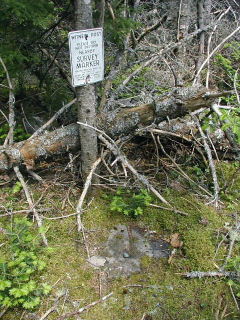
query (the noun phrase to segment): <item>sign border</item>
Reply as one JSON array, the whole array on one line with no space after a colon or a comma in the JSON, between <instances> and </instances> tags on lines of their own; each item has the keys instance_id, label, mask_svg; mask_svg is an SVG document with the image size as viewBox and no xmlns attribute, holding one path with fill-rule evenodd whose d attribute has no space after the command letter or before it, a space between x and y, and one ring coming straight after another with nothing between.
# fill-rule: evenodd
<instances>
[{"instance_id":1,"label":"sign border","mask_svg":"<svg viewBox=\"0 0 240 320\"><path fill-rule=\"evenodd\" d=\"M81 84L75 85L74 82L74 78L73 74L74 74L73 70L72 55L72 50L70 36L74 34L75 33L97 31L101 31L102 33L102 66L103 64L102 73L102 79L94 82L90 82L89 84L93 84L104 80L104 49L103 32L103 28L101 27L97 27L99 28L84 29L72 31L69 32L68 35L69 51L70 57L71 75L72 85L74 88L77 87L87 85L85 84Z\"/></svg>"}]
</instances>

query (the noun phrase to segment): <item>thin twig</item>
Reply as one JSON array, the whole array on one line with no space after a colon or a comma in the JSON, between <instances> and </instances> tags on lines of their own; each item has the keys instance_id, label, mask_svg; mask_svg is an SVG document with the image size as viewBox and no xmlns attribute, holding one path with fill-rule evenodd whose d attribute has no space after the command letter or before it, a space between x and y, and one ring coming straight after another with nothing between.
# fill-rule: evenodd
<instances>
[{"instance_id":1,"label":"thin twig","mask_svg":"<svg viewBox=\"0 0 240 320\"><path fill-rule=\"evenodd\" d=\"M218 308L215 315L215 320L219 320L219 316L222 303L223 299L222 295L219 300Z\"/></svg>"},{"instance_id":2,"label":"thin twig","mask_svg":"<svg viewBox=\"0 0 240 320\"><path fill-rule=\"evenodd\" d=\"M199 76L206 64L211 58L215 53L216 52L217 52L222 45L227 41L236 33L240 30L240 26L238 26L234 31L221 41L221 43L217 46L215 48L208 56L204 61L198 71L196 75L192 85L196 85L197 81L197 80L199 77Z\"/></svg>"},{"instance_id":3,"label":"thin twig","mask_svg":"<svg viewBox=\"0 0 240 320\"><path fill-rule=\"evenodd\" d=\"M235 296L231 285L229 285L230 291L234 301L238 314L240 314L240 309L238 305L238 303Z\"/></svg>"},{"instance_id":4,"label":"thin twig","mask_svg":"<svg viewBox=\"0 0 240 320\"><path fill-rule=\"evenodd\" d=\"M205 272L195 271L191 271L193 272L181 273L177 273L183 277L190 279L199 278L199 279L207 277L225 277L229 278L234 279L239 277L238 273L234 272L229 272L231 271L225 272L221 272L211 271Z\"/></svg>"},{"instance_id":5,"label":"thin twig","mask_svg":"<svg viewBox=\"0 0 240 320\"><path fill-rule=\"evenodd\" d=\"M57 308L58 303L60 299L64 294L60 295L59 295L55 301L52 307L45 312L44 315L38 320L43 320L47 318L49 314L56 310Z\"/></svg>"},{"instance_id":6,"label":"thin twig","mask_svg":"<svg viewBox=\"0 0 240 320\"><path fill-rule=\"evenodd\" d=\"M107 295L85 306L74 312L67 313L63 315L56 319L59 320L63 320L69 318L69 317L77 315L81 313L102 302L109 298L111 295L112 297L113 292L112 292Z\"/></svg>"},{"instance_id":7,"label":"thin twig","mask_svg":"<svg viewBox=\"0 0 240 320\"><path fill-rule=\"evenodd\" d=\"M76 98L75 98L56 112L52 118L48 120L45 124L32 134L27 140L30 140L35 137L39 135L55 121L59 116L73 105L77 100Z\"/></svg>"},{"instance_id":8,"label":"thin twig","mask_svg":"<svg viewBox=\"0 0 240 320\"><path fill-rule=\"evenodd\" d=\"M15 102L14 89L7 69L1 57L0 56L0 61L6 74L7 79L9 88L9 122L8 120L9 127L9 131L3 145L5 148L9 143L10 147L13 143L13 135L15 124L16 124L15 119L14 106Z\"/></svg>"},{"instance_id":9,"label":"thin twig","mask_svg":"<svg viewBox=\"0 0 240 320\"><path fill-rule=\"evenodd\" d=\"M213 195L204 188L198 184L187 175L174 160L165 150L160 140L158 135L157 140L163 152L171 161L176 167L178 169L177 172L181 175L187 180L196 186L202 191L208 195L208 196L212 196Z\"/></svg>"},{"instance_id":10,"label":"thin twig","mask_svg":"<svg viewBox=\"0 0 240 320\"><path fill-rule=\"evenodd\" d=\"M234 88L236 95L239 106L240 104L240 98L237 90L237 86L236 83L238 74L239 68L238 68L235 73L234 78Z\"/></svg>"},{"instance_id":11,"label":"thin twig","mask_svg":"<svg viewBox=\"0 0 240 320\"><path fill-rule=\"evenodd\" d=\"M221 316L221 320L223 320L225 316L227 309L228 305L226 304L223 311Z\"/></svg>"},{"instance_id":12,"label":"thin twig","mask_svg":"<svg viewBox=\"0 0 240 320\"><path fill-rule=\"evenodd\" d=\"M93 174L97 167L100 163L101 161L101 157L94 162L91 168L91 170L86 179L86 182L85 182L83 191L81 195L76 209L77 217L78 233L82 232L82 235L86 249L87 253L87 258L90 259L90 256L88 248L86 241L84 229L81 219L81 217L83 202L87 194L87 192L91 184Z\"/></svg>"},{"instance_id":13,"label":"thin twig","mask_svg":"<svg viewBox=\"0 0 240 320\"><path fill-rule=\"evenodd\" d=\"M106 145L108 149L112 151L116 158L120 160L123 164L123 165L129 169L146 188L154 193L158 199L167 205L171 206L149 182L147 178L143 175L138 173L136 169L127 161L126 157L122 154L117 145L115 141L104 132L103 131L96 128L85 123L80 122L76 122L79 124L85 126L90 127L100 133L97 137Z\"/></svg>"},{"instance_id":14,"label":"thin twig","mask_svg":"<svg viewBox=\"0 0 240 320\"><path fill-rule=\"evenodd\" d=\"M150 207L157 208L164 210L171 211L178 214L185 216L189 216L189 214L181 211L174 208L168 208L153 204L149 204Z\"/></svg>"},{"instance_id":15,"label":"thin twig","mask_svg":"<svg viewBox=\"0 0 240 320\"><path fill-rule=\"evenodd\" d=\"M223 16L227 14L227 13L230 9L232 7L228 7L219 17L216 24L215 25L212 31L209 36L208 40L207 51L207 57L209 57L210 53L210 48L213 35L216 30L219 23L223 17ZM208 59L207 64L207 69L206 84L206 88L209 88L209 84L210 68L210 63L208 62L210 62Z\"/></svg>"},{"instance_id":16,"label":"thin twig","mask_svg":"<svg viewBox=\"0 0 240 320\"><path fill-rule=\"evenodd\" d=\"M234 230L230 229L228 233L229 233L231 241L230 244L228 252L228 254L223 265L221 266L220 271L223 271L228 261L231 257L232 252L234 244L238 239L239 238L240 224L237 222L236 221L235 228Z\"/></svg>"},{"instance_id":17,"label":"thin twig","mask_svg":"<svg viewBox=\"0 0 240 320\"><path fill-rule=\"evenodd\" d=\"M6 307L1 311L0 316L1 319L2 317L5 313L6 313L9 308L10 307Z\"/></svg>"},{"instance_id":18,"label":"thin twig","mask_svg":"<svg viewBox=\"0 0 240 320\"><path fill-rule=\"evenodd\" d=\"M219 191L219 187L217 175L215 166L213 162L212 153L210 148L207 142L207 138L202 129L198 119L195 116L194 119L200 134L203 142L204 148L208 158L210 170L211 170L212 178L214 186L214 198L215 206L217 209L218 205Z\"/></svg>"},{"instance_id":19,"label":"thin twig","mask_svg":"<svg viewBox=\"0 0 240 320\"><path fill-rule=\"evenodd\" d=\"M167 15L164 15L158 22L148 28L145 29L136 39L137 42L139 42L149 33L155 30L163 24L161 23L164 23L167 19Z\"/></svg>"},{"instance_id":20,"label":"thin twig","mask_svg":"<svg viewBox=\"0 0 240 320\"><path fill-rule=\"evenodd\" d=\"M28 188L20 171L18 166L14 166L14 170L24 190L29 206L30 207L33 214L36 219L38 227L41 228L42 226L42 221L35 208L29 192ZM43 240L44 245L47 246L48 246L47 239L44 232L42 230L40 233Z\"/></svg>"}]
</instances>

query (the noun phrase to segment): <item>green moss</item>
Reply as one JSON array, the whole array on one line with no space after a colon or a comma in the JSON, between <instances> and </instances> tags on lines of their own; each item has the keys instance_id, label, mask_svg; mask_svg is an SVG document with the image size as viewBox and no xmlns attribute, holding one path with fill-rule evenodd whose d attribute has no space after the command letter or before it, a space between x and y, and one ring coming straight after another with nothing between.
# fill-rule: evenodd
<instances>
[{"instance_id":1,"label":"green moss","mask_svg":"<svg viewBox=\"0 0 240 320\"><path fill-rule=\"evenodd\" d=\"M78 317L89 320L102 319L108 320L113 319L130 320L141 319L144 313L150 314L153 319L172 318L180 320L191 319L210 320L214 319L219 305L220 298L223 299L220 316L226 304L230 319L237 319L235 307L225 279L217 278L211 279L207 278L187 280L180 276L183 273L196 270L201 271L216 270L214 263L221 265L227 253L228 245L221 246L214 260L216 249L225 232L224 225L227 220L231 225L235 221L232 217L232 213L236 213L239 209L229 207L228 205L239 199L240 175L235 176L233 185L231 186L232 177L237 167L230 163L222 163L226 179L229 186L228 193L222 197L223 204L221 210L216 211L210 206L205 204L205 198L194 194L188 187L182 190L168 189L161 194L177 209L189 213L187 217L165 210L149 207L145 208L142 216L135 219L110 211L108 202L97 195L90 205L82 214L82 221L85 228L86 239L91 254L99 254L111 230L117 224L131 224L156 231L157 236L167 239L174 233L178 233L183 244L183 248L178 248L170 265L166 259L155 260L145 256L141 260L141 273L132 275L128 278L121 278L113 280L108 279L106 274L102 274L101 283L103 296L112 291L113 295L104 302L93 307ZM76 216L68 218L56 220L44 220L44 224L47 230L47 238L54 252L44 253L39 257L47 262L47 267L43 274L43 281L53 285L52 296L44 301L40 309L35 311L39 318L51 305L51 300L61 293L67 294L60 300L58 309L61 314L72 311L94 301L99 299L99 270L95 270L86 263L86 251L82 240L82 236L77 234ZM39 205L49 210L44 215L51 217L66 215L74 213L80 194L80 190L76 189L69 196L73 209L66 200L65 206L61 205L69 189L62 186L51 186ZM4 206L11 201L13 210L27 208L24 197L7 198L11 196L6 189L1 191ZM4 315L4 319L9 320L21 318L22 310L13 310ZM34 200L38 200L43 190L39 187L34 187ZM4 227L9 221L8 217L0 220L0 226ZM48 320L55 320L58 313L54 312L48 316ZM7 244L2 247L0 256L7 253ZM4 236L0 233L0 243L6 242ZM236 245L233 251L233 256L239 249ZM159 204L158 200L154 198L153 203ZM220 177L220 186L223 183ZM223 198L229 196L234 198Z\"/></svg>"}]
</instances>

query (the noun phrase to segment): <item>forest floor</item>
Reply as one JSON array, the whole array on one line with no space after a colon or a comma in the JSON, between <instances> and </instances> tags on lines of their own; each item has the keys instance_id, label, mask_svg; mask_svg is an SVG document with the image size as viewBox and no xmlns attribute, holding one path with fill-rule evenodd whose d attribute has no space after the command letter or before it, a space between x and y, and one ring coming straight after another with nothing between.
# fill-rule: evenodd
<instances>
[{"instance_id":1,"label":"forest floor","mask_svg":"<svg viewBox=\"0 0 240 320\"><path fill-rule=\"evenodd\" d=\"M195 271L203 272L217 271L223 265L229 252L232 237L239 223L240 178L238 164L225 161L221 163L228 188L227 194L221 193L219 206L216 210L209 202L209 198L200 194L196 188L190 185L172 172L168 176L169 180L168 187L163 190L162 194L176 209L188 213L188 216L183 216L178 213L148 206L144 209L143 214L133 218L110 210L110 204L113 193L104 188L100 188L85 207L82 216L86 239L85 245L81 234L77 234L77 223L75 214L78 201L82 191L69 171L65 173L63 164L54 164L54 171L46 165L41 167L37 172L44 180L42 185L28 178L27 183L37 209L43 220L50 250L39 247L39 259L46 261L46 268L36 276L36 280L48 283L52 288L48 296L43 297L39 306L30 312L19 308L9 308L1 318L5 320L26 319L57 319L140 320L161 319L170 320L203 319L201 320L240 319L234 299L240 289L240 285L235 281L230 288L226 277L206 277L190 279L183 278L183 273ZM112 279L104 267L94 268L87 262L85 246L87 242L90 256L100 256L112 229L120 224L129 228L136 226L151 233L155 239L161 238L170 245L170 257L157 259L145 256L141 258L141 272ZM0 217L0 227L5 228L14 223L15 217L24 215L17 210L29 209L22 189L13 192L14 185L0 189L1 208ZM0 233L0 241L1 247L0 260L10 260L8 240ZM233 261L239 254L239 244L236 238L231 255ZM188 172L201 181L201 175L197 169L189 167ZM162 205L157 199L153 198L152 203ZM104 301L100 299L111 293ZM5 217L6 211L13 213ZM78 309L79 313L70 315ZM240 271L236 266L235 273ZM80 312L83 306L87 309ZM96 301L96 305L88 305ZM230 292L233 288L234 296Z\"/></svg>"}]
</instances>

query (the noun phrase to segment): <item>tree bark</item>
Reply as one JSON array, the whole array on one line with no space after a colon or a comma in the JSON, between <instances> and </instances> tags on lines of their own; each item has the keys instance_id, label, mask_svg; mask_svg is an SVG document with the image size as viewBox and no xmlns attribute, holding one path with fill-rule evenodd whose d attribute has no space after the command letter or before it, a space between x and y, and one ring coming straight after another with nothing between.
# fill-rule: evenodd
<instances>
[{"instance_id":1,"label":"tree bark","mask_svg":"<svg viewBox=\"0 0 240 320\"><path fill-rule=\"evenodd\" d=\"M97 127L103 130L114 139L119 138L119 136L134 135L135 131L150 125L161 123L166 120L175 118L182 117L190 112L194 111L203 107L209 107L217 97L225 95L222 93L209 93L205 87L199 86L184 88L175 88L170 92L162 97L158 100L149 104L140 105L132 108L121 108L116 111L104 115L98 120ZM15 165L25 165L29 169L33 168L36 161L57 155L63 154L67 152L72 152L78 149L80 145L79 132L79 124L72 124L70 125L44 134L35 138L17 143L7 148L0 149L0 173L9 170ZM225 93L230 95L230 92Z\"/></svg>"},{"instance_id":2,"label":"tree bark","mask_svg":"<svg viewBox=\"0 0 240 320\"><path fill-rule=\"evenodd\" d=\"M81 147L81 168L83 179L85 180L89 173L91 169L92 164L96 161L98 153L97 142L97 135L94 129L81 126L79 126L80 141ZM87 84L84 86L76 88L76 94L78 102L78 120L81 122L86 123L92 126L96 125L95 121L96 119L96 99L95 86ZM92 0L75 0L75 26L76 30L89 29L93 27L92 12Z\"/></svg>"}]
</instances>

